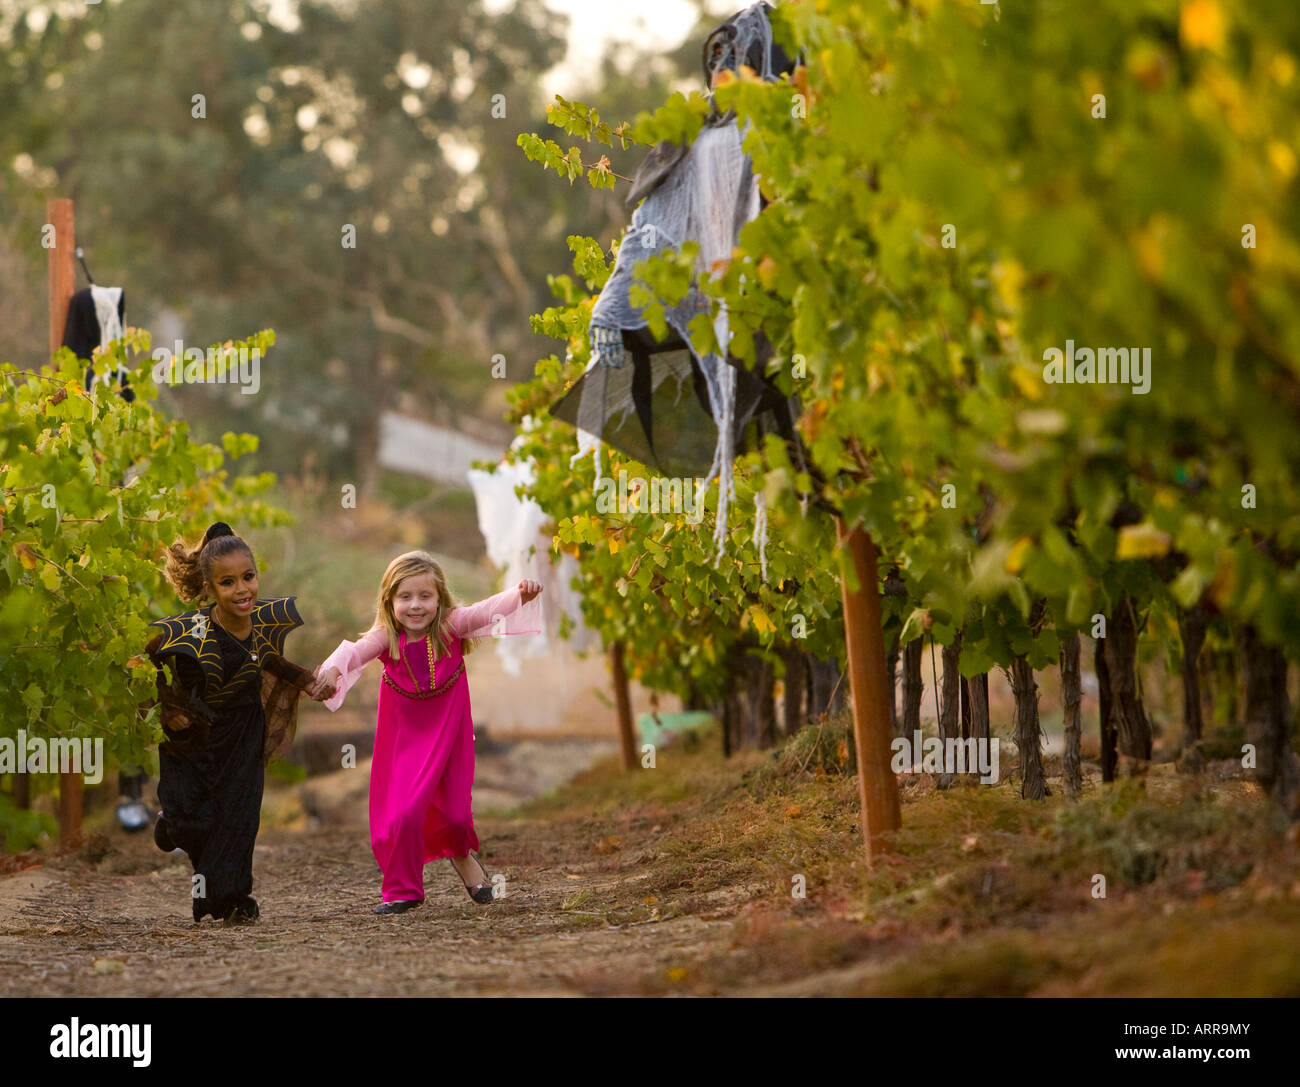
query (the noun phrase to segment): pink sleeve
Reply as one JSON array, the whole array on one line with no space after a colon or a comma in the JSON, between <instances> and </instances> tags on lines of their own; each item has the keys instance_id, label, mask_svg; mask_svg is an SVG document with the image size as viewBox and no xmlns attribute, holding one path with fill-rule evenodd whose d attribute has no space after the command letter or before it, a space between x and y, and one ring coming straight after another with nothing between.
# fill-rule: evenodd
<instances>
[{"instance_id":1,"label":"pink sleeve","mask_svg":"<svg viewBox=\"0 0 1300 1087\"><path fill-rule=\"evenodd\" d=\"M383 630L372 630L355 642L344 640L317 671L318 676L330 668L337 668L340 672L334 696L323 703L330 711L335 711L341 706L347 692L359 679L366 664L378 657L387 645L387 633Z\"/></svg>"},{"instance_id":2,"label":"pink sleeve","mask_svg":"<svg viewBox=\"0 0 1300 1087\"><path fill-rule=\"evenodd\" d=\"M520 591L517 586L475 603L453 610L448 617L448 624L451 630L462 638L475 638L507 634L539 634L543 629L539 595L526 604L522 604Z\"/></svg>"}]
</instances>

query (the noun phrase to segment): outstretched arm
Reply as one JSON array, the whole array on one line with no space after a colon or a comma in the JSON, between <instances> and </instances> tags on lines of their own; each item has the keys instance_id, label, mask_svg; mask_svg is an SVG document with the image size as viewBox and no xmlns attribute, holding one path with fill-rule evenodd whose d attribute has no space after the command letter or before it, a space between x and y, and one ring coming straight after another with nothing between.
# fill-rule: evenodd
<instances>
[{"instance_id":1,"label":"outstretched arm","mask_svg":"<svg viewBox=\"0 0 1300 1087\"><path fill-rule=\"evenodd\" d=\"M387 632L382 629L373 629L356 642L344 641L321 665L316 672L319 687L314 697L321 699L329 710L334 711L341 706L347 692L358 680L365 666L380 655L387 644Z\"/></svg>"},{"instance_id":2,"label":"outstretched arm","mask_svg":"<svg viewBox=\"0 0 1300 1087\"><path fill-rule=\"evenodd\" d=\"M536 600L542 591L541 585L535 581L524 579L517 586L475 603L453 610L448 618L448 625L453 632L462 638L472 638L503 634L534 634L542 632L540 605Z\"/></svg>"}]
</instances>

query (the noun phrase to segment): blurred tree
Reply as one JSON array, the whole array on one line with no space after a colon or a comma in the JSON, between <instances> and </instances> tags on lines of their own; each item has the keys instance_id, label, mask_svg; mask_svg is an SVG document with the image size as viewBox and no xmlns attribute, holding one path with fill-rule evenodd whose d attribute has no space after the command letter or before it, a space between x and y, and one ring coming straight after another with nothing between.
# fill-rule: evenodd
<instances>
[{"instance_id":1,"label":"blurred tree","mask_svg":"<svg viewBox=\"0 0 1300 1087\"><path fill-rule=\"evenodd\" d=\"M98 5L66 13L0 0L0 99L13 104L0 128L0 153L15 242L30 254L26 308L43 305L39 241L45 198L58 192L78 201L79 237L96 277L128 288L128 322L153 328L156 347L169 347L168 314L190 344L206 344L218 330L276 327L280 338L255 397L228 386L164 391L203 432L220 433L237 413L240 427L263 433L262 464L290 473L313 463L366 486L373 482L379 411L404 407L449 424L503 411L505 384L527 376L538 349L526 317L545 302L545 272L575 228L605 232L623 213L612 193L587 193L576 213L568 193L536 183L514 145L519 130L542 122L541 75L564 57L564 20L533 0L491 17L478 0L361 0L352 6L304 0L282 16L246 0ZM30 359L35 345L2 329L0 355ZM650 99L665 85L671 71L655 65ZM493 356L505 356L505 383L492 380ZM639 87L647 71L634 65L625 82ZM347 227L355 228L355 248L345 246Z\"/></svg>"}]
</instances>

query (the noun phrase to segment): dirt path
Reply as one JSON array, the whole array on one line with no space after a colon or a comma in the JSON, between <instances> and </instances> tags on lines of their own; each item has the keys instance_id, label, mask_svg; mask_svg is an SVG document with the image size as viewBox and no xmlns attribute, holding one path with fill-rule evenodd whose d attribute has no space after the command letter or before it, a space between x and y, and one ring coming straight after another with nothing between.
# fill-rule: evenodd
<instances>
[{"instance_id":1,"label":"dirt path","mask_svg":"<svg viewBox=\"0 0 1300 1087\"><path fill-rule=\"evenodd\" d=\"M269 791L253 869L261 921L237 929L190 921L189 864L152 846L151 836L101 835L81 851L0 879L0 996L523 995L1296 996L1300 990L1300 829L1286 827L1259 789L1224 760L1195 779L1158 766L1144 778L1101 787L1091 767L1082 798L1027 804L1014 783L939 791L930 775L907 776L900 785L905 819L892 851L873 867L861 866L857 781L833 768L847 760L842 734L803 733L785 753L741 752L725 760L713 742L662 748L655 771L627 773L612 759L580 775L561 792L511 811L486 804L549 788L580 760L578 748L508 746L480 758L474 809L488 871L504 876L506 896L482 907L471 901L447 861L426 868L426 904L398 917L375 916L380 881L365 822L366 774L361 767ZM1107 876L1106 898L1092 896L1097 872Z\"/></svg>"},{"instance_id":2,"label":"dirt path","mask_svg":"<svg viewBox=\"0 0 1300 1087\"><path fill-rule=\"evenodd\" d=\"M524 865L488 861L491 871L507 875L507 897L483 907L471 902L448 862L427 867L425 905L404 915L383 918L370 912L378 900L378 876L364 831L272 833L257 846L254 890L263 912L257 925L225 929L209 919L196 927L189 918L189 865L160 855L165 867L118 875L102 874L83 861L0 879L0 996L91 995L95 996L570 995L602 990L602 976L640 976L722 935L726 925L691 918L619 928L583 925L581 916L559 908L576 890L609 883L588 864ZM500 821L482 826L483 837L507 854L520 829Z\"/></svg>"},{"instance_id":3,"label":"dirt path","mask_svg":"<svg viewBox=\"0 0 1300 1087\"><path fill-rule=\"evenodd\" d=\"M658 923L647 906L628 916L652 916L615 926L603 916L575 909L576 895L626 885L628 902L637 902L635 851L613 856L596 852L582 828L497 816L477 820L488 870L505 876L505 897L483 906L471 902L448 861L426 867L426 904L401 916L383 917L370 912L379 900L379 874L369 847L363 807L347 825L298 830L262 830L256 849L253 878L262 916L256 925L224 928L210 919L196 926L190 918L190 867L183 854L162 855L147 835L107 834L78 854L48 859L41 867L0 878L0 996L192 996L571 995L636 990L638 978L662 979L676 965L725 941L732 921L679 917Z\"/></svg>"}]
</instances>

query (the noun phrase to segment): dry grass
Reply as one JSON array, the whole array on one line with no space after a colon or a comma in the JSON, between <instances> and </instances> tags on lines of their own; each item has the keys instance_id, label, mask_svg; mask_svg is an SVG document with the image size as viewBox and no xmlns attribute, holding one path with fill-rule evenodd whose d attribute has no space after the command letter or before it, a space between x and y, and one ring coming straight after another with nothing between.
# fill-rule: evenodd
<instances>
[{"instance_id":1,"label":"dry grass","mask_svg":"<svg viewBox=\"0 0 1300 1087\"><path fill-rule=\"evenodd\" d=\"M611 761L519 813L588 848L593 869L608 877L581 896L582 923L681 918L727 922L731 934L724 946L637 979L637 992L829 992L881 995L1169 994L1300 995L1300 868L1296 835L1254 785L1244 780L1178 776L1171 765L1156 766L1146 777L1102 786L1094 771L1079 800L1067 800L1058 778L1045 802L1021 801L1016 780L939 791L928 774L900 778L904 822L888 856L869 868L862 855L857 795L847 721L807 729L776 752L747 752L724 761L716 734L705 734L694 750L661 751L658 769L626 774ZM801 876L807 897L791 894Z\"/></svg>"}]
</instances>

